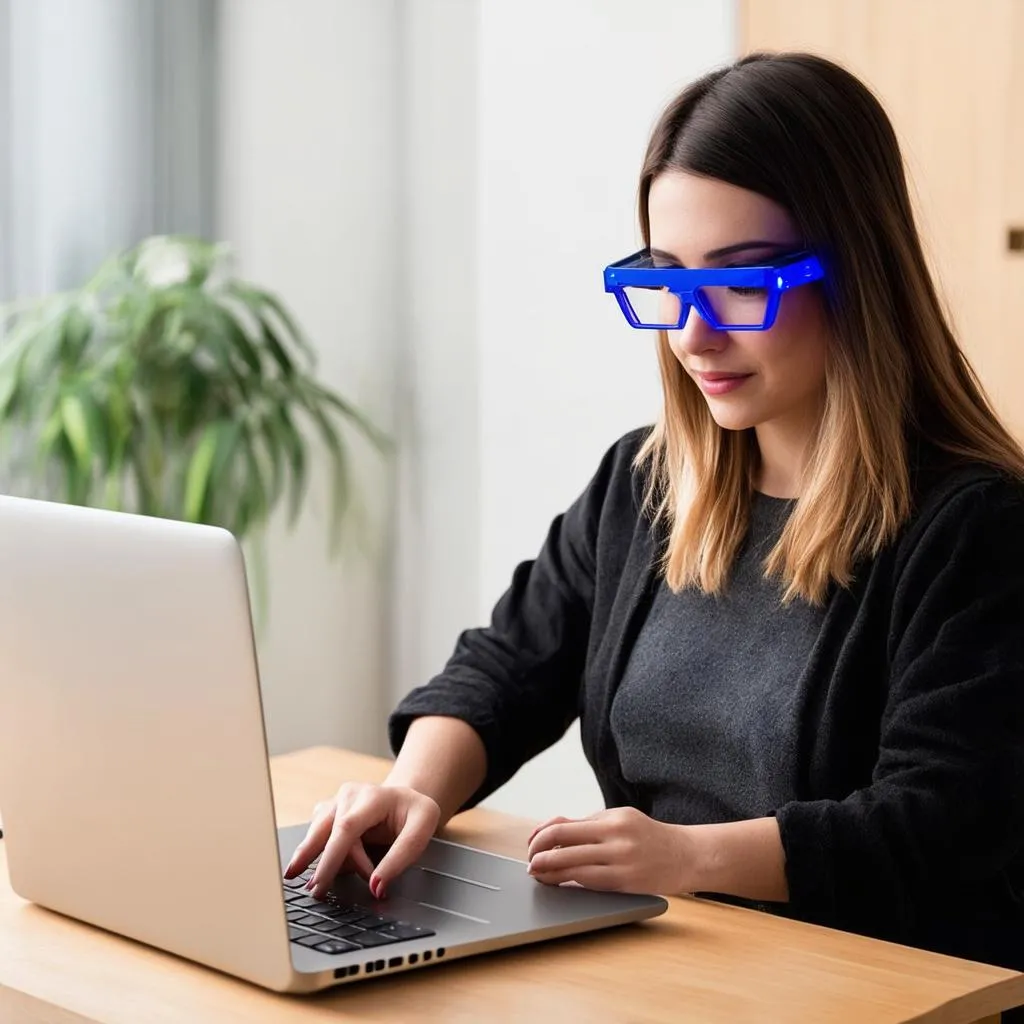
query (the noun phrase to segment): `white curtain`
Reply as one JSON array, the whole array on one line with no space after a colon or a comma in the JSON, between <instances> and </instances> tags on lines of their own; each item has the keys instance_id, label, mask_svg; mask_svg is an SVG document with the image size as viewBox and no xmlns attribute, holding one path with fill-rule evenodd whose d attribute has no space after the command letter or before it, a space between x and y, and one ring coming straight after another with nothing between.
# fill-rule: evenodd
<instances>
[{"instance_id":1,"label":"white curtain","mask_svg":"<svg viewBox=\"0 0 1024 1024\"><path fill-rule=\"evenodd\" d=\"M217 0L0 0L0 301L79 285L107 255L154 232L184 232L209 236L214 224Z\"/></svg>"}]
</instances>

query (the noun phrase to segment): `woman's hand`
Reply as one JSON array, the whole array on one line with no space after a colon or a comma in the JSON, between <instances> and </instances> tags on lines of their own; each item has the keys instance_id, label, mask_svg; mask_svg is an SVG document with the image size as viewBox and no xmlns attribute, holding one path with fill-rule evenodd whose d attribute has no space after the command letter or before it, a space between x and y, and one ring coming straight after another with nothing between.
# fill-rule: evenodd
<instances>
[{"instance_id":1,"label":"woman's hand","mask_svg":"<svg viewBox=\"0 0 1024 1024\"><path fill-rule=\"evenodd\" d=\"M602 811L583 820L554 818L539 826L531 836L528 852L531 876L547 884L577 883L588 888L647 894L675 894L694 891L696 848L688 827L657 822L636 809L626 807Z\"/></svg>"},{"instance_id":2,"label":"woman's hand","mask_svg":"<svg viewBox=\"0 0 1024 1024\"><path fill-rule=\"evenodd\" d=\"M338 873L357 873L367 881L375 898L384 899L388 884L414 863L426 848L439 823L440 811L437 801L406 786L347 783L342 785L333 799L317 805L307 835L296 849L285 871L286 879L297 876L320 854L320 860L307 887L315 897L323 897ZM364 847L364 841L371 844L390 845L390 849L375 869Z\"/></svg>"}]
</instances>

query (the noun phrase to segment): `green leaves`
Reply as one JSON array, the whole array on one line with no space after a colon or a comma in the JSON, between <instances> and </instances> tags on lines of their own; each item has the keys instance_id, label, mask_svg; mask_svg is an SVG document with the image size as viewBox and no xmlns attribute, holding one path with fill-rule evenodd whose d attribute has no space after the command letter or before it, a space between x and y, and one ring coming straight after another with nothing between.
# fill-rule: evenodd
<instances>
[{"instance_id":1,"label":"green leaves","mask_svg":"<svg viewBox=\"0 0 1024 1024\"><path fill-rule=\"evenodd\" d=\"M92 461L92 450L85 410L80 396L73 393L62 396L60 407L61 423L73 454L77 461L82 472L86 473L90 472Z\"/></svg>"},{"instance_id":2,"label":"green leaves","mask_svg":"<svg viewBox=\"0 0 1024 1024\"><path fill-rule=\"evenodd\" d=\"M35 495L223 526L242 539L260 537L269 519L283 502L292 523L300 513L318 450L326 459L331 485L330 540L336 544L351 492L351 431L384 452L389 442L361 411L317 379L312 348L292 315L275 295L229 276L221 247L192 238L154 238L107 261L81 290L8 307L0 312L0 431L25 443L7 444L5 455Z\"/></svg>"},{"instance_id":3,"label":"green leaves","mask_svg":"<svg viewBox=\"0 0 1024 1024\"><path fill-rule=\"evenodd\" d=\"M206 426L189 460L186 474L182 518L194 522L204 522L209 516L209 507L212 503L211 481L214 477L215 466L218 474L230 460L240 435L240 424L230 421L219 421Z\"/></svg>"}]
</instances>

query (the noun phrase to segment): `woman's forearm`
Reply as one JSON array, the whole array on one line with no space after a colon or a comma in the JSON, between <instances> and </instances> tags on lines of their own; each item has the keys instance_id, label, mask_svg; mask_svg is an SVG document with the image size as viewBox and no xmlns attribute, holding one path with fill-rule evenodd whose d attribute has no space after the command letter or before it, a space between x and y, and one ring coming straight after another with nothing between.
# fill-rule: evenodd
<instances>
[{"instance_id":1,"label":"woman's forearm","mask_svg":"<svg viewBox=\"0 0 1024 1024\"><path fill-rule=\"evenodd\" d=\"M686 844L693 852L693 883L689 891L715 893L769 902L788 902L789 896L785 867L785 855L776 818L768 817L737 822L679 827L688 830L691 843Z\"/></svg>"},{"instance_id":2,"label":"woman's forearm","mask_svg":"<svg viewBox=\"0 0 1024 1024\"><path fill-rule=\"evenodd\" d=\"M396 761L384 784L410 787L434 799L441 809L441 825L445 824L476 791L484 781L487 768L486 751L478 733L466 723L456 718L436 716L426 716L415 720L410 726Z\"/></svg>"}]
</instances>

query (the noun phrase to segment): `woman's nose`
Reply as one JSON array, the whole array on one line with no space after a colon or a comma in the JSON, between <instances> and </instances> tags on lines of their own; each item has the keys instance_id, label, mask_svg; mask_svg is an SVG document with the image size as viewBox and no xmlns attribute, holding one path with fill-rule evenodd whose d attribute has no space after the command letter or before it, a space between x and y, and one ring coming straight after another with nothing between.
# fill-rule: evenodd
<instances>
[{"instance_id":1,"label":"woman's nose","mask_svg":"<svg viewBox=\"0 0 1024 1024\"><path fill-rule=\"evenodd\" d=\"M667 331L670 345L677 358L690 357L706 352L722 350L729 342L728 332L715 330L704 320L695 307L691 307L682 328Z\"/></svg>"}]
</instances>

